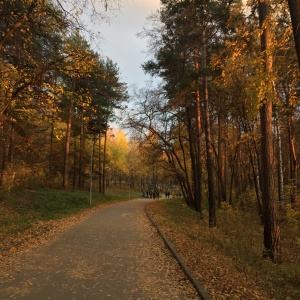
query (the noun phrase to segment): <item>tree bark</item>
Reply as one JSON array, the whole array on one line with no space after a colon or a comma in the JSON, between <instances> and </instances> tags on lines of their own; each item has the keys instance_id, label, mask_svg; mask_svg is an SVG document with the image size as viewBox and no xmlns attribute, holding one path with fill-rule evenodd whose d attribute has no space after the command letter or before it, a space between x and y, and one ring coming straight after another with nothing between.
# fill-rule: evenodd
<instances>
[{"instance_id":1,"label":"tree bark","mask_svg":"<svg viewBox=\"0 0 300 300\"><path fill-rule=\"evenodd\" d=\"M198 179L197 178L197 173L196 154L196 150L194 138L191 121L192 119L190 110L192 109L187 105L186 110L187 117L187 121L189 140L190 156L192 171L193 182L192 183L193 188L193 192L191 195L191 200L192 208L197 211L200 211L198 205L199 187L197 183Z\"/></svg>"},{"instance_id":2,"label":"tree bark","mask_svg":"<svg viewBox=\"0 0 300 300\"><path fill-rule=\"evenodd\" d=\"M5 186L6 179L7 175L7 166L11 163L10 158L10 154L12 150L12 145L13 127L11 121L7 120L6 119L3 123L3 131L4 135L2 139L2 153L3 151L2 158L1 168L0 181L0 186Z\"/></svg>"},{"instance_id":3,"label":"tree bark","mask_svg":"<svg viewBox=\"0 0 300 300\"><path fill-rule=\"evenodd\" d=\"M103 159L102 161L101 140L101 136L99 133L99 143L98 152L99 160L98 164L99 176L98 181L99 189L99 193L102 193L102 171L103 171L102 167L102 163Z\"/></svg>"},{"instance_id":4,"label":"tree bark","mask_svg":"<svg viewBox=\"0 0 300 300\"><path fill-rule=\"evenodd\" d=\"M195 87L196 93L195 91L196 101L196 138L195 147L196 151L195 164L195 171L196 175L195 182L195 196L196 210L201 213L202 213L202 169L201 148L201 144L202 146L201 139L201 104L200 87L199 80L196 80ZM194 64L195 70L198 74L199 72L199 64L198 59L199 53L198 49L194 49L195 60Z\"/></svg>"},{"instance_id":5,"label":"tree bark","mask_svg":"<svg viewBox=\"0 0 300 300\"><path fill-rule=\"evenodd\" d=\"M199 194L197 200L196 198L197 207L199 212L202 212L202 157L201 144L202 146L201 137L201 103L200 92L199 87L196 93L196 100L197 118L196 122L197 122L197 150L196 166L198 175L196 184L197 184L199 190Z\"/></svg>"},{"instance_id":6,"label":"tree bark","mask_svg":"<svg viewBox=\"0 0 300 300\"><path fill-rule=\"evenodd\" d=\"M227 188L226 179L226 153L227 155L226 146L226 142L227 130L228 132L226 117L220 112L218 115L218 152L217 156L218 162L218 183L219 189L218 187L219 192L218 199L219 197L218 204L221 205L221 202L226 202L227 200L227 195L226 186Z\"/></svg>"},{"instance_id":7,"label":"tree bark","mask_svg":"<svg viewBox=\"0 0 300 300\"><path fill-rule=\"evenodd\" d=\"M263 216L264 226L264 245L265 249L264 256L271 258L274 263L281 263L281 252L280 233L277 201L275 200L274 170L273 136L272 123L272 100L270 91L272 90L272 85L269 79L266 86L267 89L260 109L261 127L261 153L262 173L263 175L261 179L262 183ZM265 71L268 77L272 72L272 56L268 53L271 42L271 34L269 26L266 22L267 18L269 15L269 4L268 0L263 0L259 2L259 16L260 28L262 29L261 42L261 52L265 59Z\"/></svg>"},{"instance_id":8,"label":"tree bark","mask_svg":"<svg viewBox=\"0 0 300 300\"><path fill-rule=\"evenodd\" d=\"M288 2L291 18L292 23L295 46L297 54L299 68L300 66L300 21L300 1L298 0L288 0Z\"/></svg>"},{"instance_id":9,"label":"tree bark","mask_svg":"<svg viewBox=\"0 0 300 300\"><path fill-rule=\"evenodd\" d=\"M53 166L53 149L54 131L54 114L52 114L51 120L51 124L50 141L50 145L49 162L49 174L51 183L54 177Z\"/></svg>"},{"instance_id":10,"label":"tree bark","mask_svg":"<svg viewBox=\"0 0 300 300\"><path fill-rule=\"evenodd\" d=\"M106 179L106 153L107 137L107 131L105 131L104 139L103 154L103 161L102 178L102 193L105 194L106 187L105 183ZM107 122L106 124L106 129L107 127Z\"/></svg>"},{"instance_id":11,"label":"tree bark","mask_svg":"<svg viewBox=\"0 0 300 300\"><path fill-rule=\"evenodd\" d=\"M216 223L215 192L214 174L213 159L213 153L211 137L210 120L208 90L207 77L204 73L203 81L204 105L204 120L206 148L206 162L207 166L208 186L208 192L209 214L209 227L215 227ZM207 60L206 53L206 41L205 24L203 24L202 35L201 33L202 51L202 69L205 73L207 67L206 58Z\"/></svg>"},{"instance_id":12,"label":"tree bark","mask_svg":"<svg viewBox=\"0 0 300 300\"><path fill-rule=\"evenodd\" d=\"M63 188L66 189L68 188L69 174L69 159L70 149L71 133L71 129L73 113L73 100L69 98L68 114L67 127L66 132L65 151L64 165L63 180ZM73 77L72 85L72 89L74 92L75 88L75 80Z\"/></svg>"},{"instance_id":13,"label":"tree bark","mask_svg":"<svg viewBox=\"0 0 300 300\"><path fill-rule=\"evenodd\" d=\"M295 147L295 142L294 123L294 119L293 112L289 112L288 119L288 131L289 137L290 167L290 182L291 190L290 201L293 206L296 202L297 188L297 173L298 165Z\"/></svg>"},{"instance_id":14,"label":"tree bark","mask_svg":"<svg viewBox=\"0 0 300 300\"><path fill-rule=\"evenodd\" d=\"M81 117L80 136L80 143L79 156L78 177L78 185L79 189L82 189L84 186L84 170L85 152L85 145L84 126L84 108L82 105L81 110Z\"/></svg>"},{"instance_id":15,"label":"tree bark","mask_svg":"<svg viewBox=\"0 0 300 300\"><path fill-rule=\"evenodd\" d=\"M281 132L280 127L279 120L278 109L276 109L276 111L275 115L276 121L275 126L276 126L277 146L277 157L278 165L277 169L278 179L278 195L279 207L282 208L283 204L284 186L283 167L282 148Z\"/></svg>"}]
</instances>

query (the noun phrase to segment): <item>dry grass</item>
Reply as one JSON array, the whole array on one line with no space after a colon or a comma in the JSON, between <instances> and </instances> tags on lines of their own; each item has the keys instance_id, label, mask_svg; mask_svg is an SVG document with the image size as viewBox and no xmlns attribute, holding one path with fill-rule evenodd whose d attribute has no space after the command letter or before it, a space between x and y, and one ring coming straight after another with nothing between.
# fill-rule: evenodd
<instances>
[{"instance_id":1,"label":"dry grass","mask_svg":"<svg viewBox=\"0 0 300 300\"><path fill-rule=\"evenodd\" d=\"M176 199L172 199L165 201L152 203L148 208L156 221L180 253L186 262L200 280L211 295L213 299L274 299L279 300L300 299L300 216L299 212L288 207L282 215L281 230L283 261L282 265L276 265L269 260L262 258L263 248L263 228L254 206L249 203L243 206L232 207L224 205L217 213L218 227L213 229L208 228L208 222L206 214L201 218L181 201Z\"/></svg>"}]
</instances>

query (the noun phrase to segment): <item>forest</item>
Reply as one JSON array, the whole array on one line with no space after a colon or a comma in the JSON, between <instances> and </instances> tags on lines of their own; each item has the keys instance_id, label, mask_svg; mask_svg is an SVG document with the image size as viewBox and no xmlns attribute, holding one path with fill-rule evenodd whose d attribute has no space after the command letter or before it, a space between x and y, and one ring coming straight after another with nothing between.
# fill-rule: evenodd
<instances>
[{"instance_id":1,"label":"forest","mask_svg":"<svg viewBox=\"0 0 300 300\"><path fill-rule=\"evenodd\" d=\"M147 140L161 156L160 160L171 173L175 175L186 203L201 215L204 207L208 209L209 217L209 227L217 227L217 210L225 204L245 206L250 200L254 204L263 225L264 256L277 263L281 263L280 223L287 212L299 217L298 187L299 183L298 162L299 142L297 138L299 133L298 118L299 90L299 64L297 58L297 39L299 20L296 26L291 20L298 12L291 2L273 1L245 2L239 1L161 1L162 7L160 11L148 18L152 26L143 30L140 35L149 40L149 50L155 57L143 64L144 71L162 80L158 88L150 88L137 93L137 113L128 116L128 124L136 129L141 139Z\"/></svg>"},{"instance_id":2,"label":"forest","mask_svg":"<svg viewBox=\"0 0 300 300\"><path fill-rule=\"evenodd\" d=\"M187 205L201 216L208 211L208 227L215 228L218 224L218 210L224 207L253 207L263 227L264 256L276 263L282 262L280 227L287 214L296 227L294 239L299 249L300 230L298 157L300 147L299 134L299 79L300 37L298 32L300 11L296 1L245 1L161 0L161 9L149 17L147 26L138 34L149 41L148 51L154 57L142 65L145 72L159 79L159 84L135 91L134 95L129 95L126 83L120 81L117 63L104 58L91 47L85 30L77 17L88 1L22 0L0 0L0 7L0 74L0 187L3 192L34 187L88 190L93 182L93 188L103 194L112 187L135 189L141 192L151 189L170 190L173 195L181 196ZM131 133L128 137L123 130L111 127L120 109L123 113L121 126ZM113 1L99 1L107 11ZM135 109L126 109L129 101Z\"/></svg>"}]
</instances>

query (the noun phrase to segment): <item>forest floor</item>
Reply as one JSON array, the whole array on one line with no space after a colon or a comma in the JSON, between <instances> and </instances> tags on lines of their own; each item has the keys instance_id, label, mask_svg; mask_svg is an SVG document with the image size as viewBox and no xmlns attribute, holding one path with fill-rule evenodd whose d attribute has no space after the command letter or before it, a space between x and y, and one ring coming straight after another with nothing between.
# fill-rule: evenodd
<instances>
[{"instance_id":1,"label":"forest floor","mask_svg":"<svg viewBox=\"0 0 300 300\"><path fill-rule=\"evenodd\" d=\"M152 218L173 245L197 279L201 282L205 290L211 295L212 299L221 300L250 299L295 300L300 299L300 239L299 212L294 212L294 216L288 216L289 220L282 221L282 231L283 263L278 266L268 259L262 258L263 248L262 244L263 228L258 217L254 217L249 211L242 209L236 210L226 207L217 211L219 226L215 228L209 228L207 216L200 216L184 204L182 200L170 199L166 201L157 201L150 204L147 209Z\"/></svg>"},{"instance_id":2,"label":"forest floor","mask_svg":"<svg viewBox=\"0 0 300 300\"><path fill-rule=\"evenodd\" d=\"M262 235L262 227L257 220L253 220L253 215L241 214L238 210L225 209L219 215L219 227L214 229L208 229L205 216L201 218L187 207L179 199L171 199L167 201L153 201L147 208L149 213L177 250L188 266L203 285L213 299L221 300L226 299L259 299L292 300L300 299L300 245L299 241L300 235L299 219L289 215L289 220L292 224L293 232L284 228L283 232L284 236L291 236L293 242L284 240L283 245L284 262L280 265L275 265L270 261L262 258L262 244L260 240ZM11 234L0 240L0 269L20 255L24 251L26 252L50 241L59 234L83 220L100 207L96 206L57 220L42 220L34 222L27 229ZM238 218L242 218L244 223L239 223Z\"/></svg>"}]
</instances>

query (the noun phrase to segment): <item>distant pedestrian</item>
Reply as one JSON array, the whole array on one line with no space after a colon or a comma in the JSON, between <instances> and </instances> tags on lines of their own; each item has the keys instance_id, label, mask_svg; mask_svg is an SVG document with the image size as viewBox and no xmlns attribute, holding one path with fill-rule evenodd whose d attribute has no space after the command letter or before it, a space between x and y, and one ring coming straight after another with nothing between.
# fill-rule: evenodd
<instances>
[{"instance_id":1,"label":"distant pedestrian","mask_svg":"<svg viewBox=\"0 0 300 300\"><path fill-rule=\"evenodd\" d=\"M157 191L157 198L160 199L160 194L158 190Z\"/></svg>"}]
</instances>

